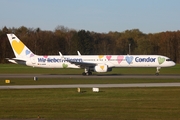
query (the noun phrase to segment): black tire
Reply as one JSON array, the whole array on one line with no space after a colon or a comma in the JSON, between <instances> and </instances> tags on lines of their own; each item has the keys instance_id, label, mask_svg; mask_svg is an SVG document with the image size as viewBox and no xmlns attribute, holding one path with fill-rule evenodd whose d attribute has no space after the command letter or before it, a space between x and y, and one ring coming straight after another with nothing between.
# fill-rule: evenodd
<instances>
[{"instance_id":1,"label":"black tire","mask_svg":"<svg viewBox=\"0 0 180 120\"><path fill-rule=\"evenodd\" d=\"M155 73L156 76L159 76L159 73Z\"/></svg>"}]
</instances>

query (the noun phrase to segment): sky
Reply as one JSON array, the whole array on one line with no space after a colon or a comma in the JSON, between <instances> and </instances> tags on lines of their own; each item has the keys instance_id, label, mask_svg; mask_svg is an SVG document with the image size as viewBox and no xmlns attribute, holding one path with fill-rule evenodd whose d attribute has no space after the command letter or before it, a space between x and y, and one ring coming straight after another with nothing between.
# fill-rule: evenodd
<instances>
[{"instance_id":1,"label":"sky","mask_svg":"<svg viewBox=\"0 0 180 120\"><path fill-rule=\"evenodd\" d=\"M49 30L54 31L57 26L62 26L66 27L70 29L92 31L100 33L107 33L111 31L116 32L122 32L126 30L137 29L144 33L155 33L169 31L175 31L180 30L180 0L0 0L0 29L5 26L9 28L13 27L18 28L22 26L29 28L39 28L42 30Z\"/></svg>"}]
</instances>

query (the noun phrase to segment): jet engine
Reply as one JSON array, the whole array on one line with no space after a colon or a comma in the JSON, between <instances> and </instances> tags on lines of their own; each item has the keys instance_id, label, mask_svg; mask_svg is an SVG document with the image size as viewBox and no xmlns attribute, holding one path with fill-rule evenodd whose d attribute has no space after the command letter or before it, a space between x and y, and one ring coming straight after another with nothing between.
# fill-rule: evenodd
<instances>
[{"instance_id":1,"label":"jet engine","mask_svg":"<svg viewBox=\"0 0 180 120\"><path fill-rule=\"evenodd\" d=\"M112 68L107 68L109 67L105 64L99 64L95 66L94 69L95 72L105 72L112 71Z\"/></svg>"}]
</instances>

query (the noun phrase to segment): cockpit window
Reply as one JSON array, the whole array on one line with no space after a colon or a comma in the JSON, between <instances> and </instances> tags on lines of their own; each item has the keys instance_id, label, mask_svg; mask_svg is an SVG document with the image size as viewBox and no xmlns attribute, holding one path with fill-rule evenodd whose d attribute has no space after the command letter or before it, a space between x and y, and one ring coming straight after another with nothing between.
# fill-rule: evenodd
<instances>
[{"instance_id":1,"label":"cockpit window","mask_svg":"<svg viewBox=\"0 0 180 120\"><path fill-rule=\"evenodd\" d=\"M170 59L166 59L166 61L173 61Z\"/></svg>"}]
</instances>

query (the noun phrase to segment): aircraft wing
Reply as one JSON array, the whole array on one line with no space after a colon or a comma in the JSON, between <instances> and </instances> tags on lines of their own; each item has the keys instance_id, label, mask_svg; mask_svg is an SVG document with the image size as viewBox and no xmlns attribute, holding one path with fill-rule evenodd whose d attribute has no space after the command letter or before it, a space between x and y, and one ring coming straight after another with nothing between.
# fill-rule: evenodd
<instances>
[{"instance_id":1,"label":"aircraft wing","mask_svg":"<svg viewBox=\"0 0 180 120\"><path fill-rule=\"evenodd\" d=\"M62 59L66 61L72 63L70 64L74 64L82 68L93 66L96 66L98 64L94 63L84 62L71 59L65 58L60 51L59 53ZM77 50L78 56L81 56L80 52L78 51Z\"/></svg>"},{"instance_id":2,"label":"aircraft wing","mask_svg":"<svg viewBox=\"0 0 180 120\"><path fill-rule=\"evenodd\" d=\"M66 61L72 63L70 64L74 64L81 67L81 68L93 66L94 66L98 65L95 63L83 62L70 60L66 60Z\"/></svg>"}]
</instances>

